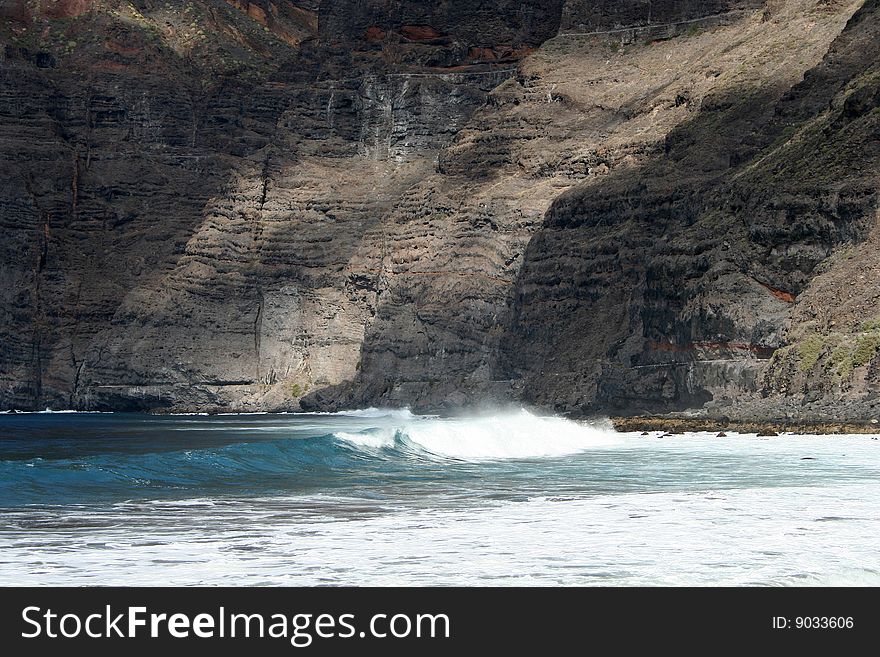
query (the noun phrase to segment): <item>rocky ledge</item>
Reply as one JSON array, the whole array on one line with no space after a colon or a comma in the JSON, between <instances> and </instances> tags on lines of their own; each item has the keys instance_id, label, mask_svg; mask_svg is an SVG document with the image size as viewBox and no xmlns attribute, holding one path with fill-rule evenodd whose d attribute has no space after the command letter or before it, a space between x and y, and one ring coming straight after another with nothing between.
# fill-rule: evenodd
<instances>
[{"instance_id":1,"label":"rocky ledge","mask_svg":"<svg viewBox=\"0 0 880 657\"><path fill-rule=\"evenodd\" d=\"M676 435L686 432L717 432L719 437L723 438L727 432L745 434L756 434L760 437L771 437L785 433L822 435L837 434L880 434L880 426L877 421L857 422L806 422L802 421L782 422L767 422L743 420L692 418L670 416L666 417L643 417L632 416L610 418L615 430L622 432L662 432L663 434Z\"/></svg>"}]
</instances>

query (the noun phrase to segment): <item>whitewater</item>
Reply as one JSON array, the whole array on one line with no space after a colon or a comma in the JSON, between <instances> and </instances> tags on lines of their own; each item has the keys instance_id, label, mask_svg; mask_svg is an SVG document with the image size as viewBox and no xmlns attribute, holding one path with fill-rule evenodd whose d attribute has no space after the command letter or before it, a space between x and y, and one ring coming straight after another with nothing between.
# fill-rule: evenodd
<instances>
[{"instance_id":1,"label":"whitewater","mask_svg":"<svg viewBox=\"0 0 880 657\"><path fill-rule=\"evenodd\" d=\"M366 409L344 413L271 415L0 414L0 585L459 585L880 585L880 558L875 543L880 531L880 443L875 436L758 436L697 433L672 436L616 433L608 422L581 423L518 409L454 417L422 416L404 410Z\"/></svg>"}]
</instances>

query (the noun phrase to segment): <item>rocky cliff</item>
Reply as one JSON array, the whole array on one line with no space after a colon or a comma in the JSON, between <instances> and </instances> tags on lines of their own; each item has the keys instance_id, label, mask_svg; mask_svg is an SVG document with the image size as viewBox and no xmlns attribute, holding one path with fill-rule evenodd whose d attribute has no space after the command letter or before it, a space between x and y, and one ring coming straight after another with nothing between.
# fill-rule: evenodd
<instances>
[{"instance_id":1,"label":"rocky cliff","mask_svg":"<svg viewBox=\"0 0 880 657\"><path fill-rule=\"evenodd\" d=\"M871 419L879 374L880 263L876 263L880 10L876 1L796 0L761 2L602 1L510 2L235 1L0 1L2 52L0 83L0 219L3 223L0 343L0 408L298 410L367 405L404 405L436 409L510 400L580 414L694 412L732 417Z\"/></svg>"}]
</instances>

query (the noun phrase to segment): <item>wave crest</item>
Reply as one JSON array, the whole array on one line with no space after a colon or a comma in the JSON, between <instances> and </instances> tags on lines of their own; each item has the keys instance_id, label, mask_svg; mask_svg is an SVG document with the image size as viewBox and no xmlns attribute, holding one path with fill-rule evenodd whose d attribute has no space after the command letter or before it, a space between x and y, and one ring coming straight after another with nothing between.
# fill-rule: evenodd
<instances>
[{"instance_id":1,"label":"wave crest","mask_svg":"<svg viewBox=\"0 0 880 657\"><path fill-rule=\"evenodd\" d=\"M335 438L360 448L385 449L405 446L413 446L425 452L442 457L467 460L515 459L564 456L615 443L619 440L611 428L578 423L564 418L537 416L523 409L517 412L503 412L467 418L437 418L412 416L405 422L391 426L377 427L358 432L335 432Z\"/></svg>"}]
</instances>

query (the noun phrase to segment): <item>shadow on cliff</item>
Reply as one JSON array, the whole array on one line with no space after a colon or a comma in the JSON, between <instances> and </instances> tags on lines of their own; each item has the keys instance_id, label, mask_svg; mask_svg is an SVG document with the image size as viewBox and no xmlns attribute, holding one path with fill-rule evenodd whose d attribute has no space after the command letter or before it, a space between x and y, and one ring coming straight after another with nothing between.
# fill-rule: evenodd
<instances>
[{"instance_id":1,"label":"shadow on cliff","mask_svg":"<svg viewBox=\"0 0 880 657\"><path fill-rule=\"evenodd\" d=\"M18 381L5 401L12 408L72 407L86 347L96 332L110 323L114 311L131 287L151 279L173 259L202 217L203 204L223 186L223 166L197 149L172 146L175 135L164 135L146 144L127 135L127 115L137 114L124 97L138 89L164 97L168 81L157 77L140 85L127 78L122 92L119 77L93 78L85 90L77 80L42 79L23 73L16 83L17 91L29 94L28 107L45 104L29 121L57 126L56 133L40 141L18 147L23 159L17 167L3 171L3 199L12 200L15 227L3 238L9 265L19 270L20 302L27 304L16 321L7 326L6 354L13 354L1 369ZM160 103L170 115L179 110L185 133L190 131L190 106L165 97ZM168 153L154 152L167 145Z\"/></svg>"},{"instance_id":2,"label":"shadow on cliff","mask_svg":"<svg viewBox=\"0 0 880 657\"><path fill-rule=\"evenodd\" d=\"M869 148L873 105L847 111L846 87L872 64L862 54L871 40L876 2L869 2L857 13L821 63L792 88L744 88L705 97L692 119L669 132L661 154L633 168L619 168L559 196L524 251L523 264L509 293L507 317L500 318L499 357L483 389L450 396L459 382L433 382L440 394L427 397L415 407L442 408L450 398L466 406L506 389L505 395L559 411L590 414L660 412L698 407L724 393L756 392L762 365L781 344L792 303L813 277L816 268L837 246L865 239L876 203L876 182L863 172L876 168L876 154ZM394 391L402 381L369 359L375 335L368 335L362 348L361 369L353 381L309 394L301 403L306 410L398 402Z\"/></svg>"},{"instance_id":3,"label":"shadow on cliff","mask_svg":"<svg viewBox=\"0 0 880 657\"><path fill-rule=\"evenodd\" d=\"M857 243L868 237L877 203L877 181L870 176L880 161L880 149L870 135L876 134L880 96L875 77L878 57L865 58L865 48L877 34L877 2L869 2L852 18L825 58L789 91L744 89L724 96L707 96L695 118L670 132L662 155L633 170L612 172L606 180L568 190L553 203L540 230L531 239L509 301L509 311L496 378L516 381L521 399L558 410L585 414L663 412L696 408L712 400L723 407L725 396L758 392L762 365L783 343L791 306L815 275L817 265L841 245Z\"/></svg>"},{"instance_id":4,"label":"shadow on cliff","mask_svg":"<svg viewBox=\"0 0 880 657\"><path fill-rule=\"evenodd\" d=\"M669 133L663 156L634 168L619 168L561 195L546 213L542 226L529 240L517 278L508 291L507 316L497 320L502 330L494 373L483 389L468 390L466 399L457 394L462 382L434 380L432 394L412 402L415 408L426 409L476 403L490 395L490 389L510 387L500 394L564 411L587 406L589 397L599 399L598 383L605 362L622 353L634 358L639 351L631 336L642 331L642 306L645 293L655 295L658 307L643 331L661 340L684 302L675 303L670 288L677 274L664 274L666 280L657 280L659 261L652 264L646 256L667 235L685 230L697 222L704 196L732 169L731 161L749 159L735 149L741 144L737 134L754 123L757 105L765 110L775 98L771 93L751 94L748 101L736 95L711 99L711 108L702 108L694 119ZM301 403L306 410L398 403L394 389L405 382L373 361L377 343L384 337L374 332L366 338L361 351L361 368L353 381L311 393ZM494 138L491 154L506 163L516 147L504 138ZM490 182L503 171L490 167L480 170L478 179ZM452 179L466 174L465 163L440 172ZM394 310L381 300L376 315L381 316ZM727 116L736 114L735 107L742 113L734 124ZM427 380L444 374L425 372ZM701 397L684 403L706 401ZM742 242L736 247L741 256Z\"/></svg>"},{"instance_id":5,"label":"shadow on cliff","mask_svg":"<svg viewBox=\"0 0 880 657\"><path fill-rule=\"evenodd\" d=\"M157 36L143 25L97 10L58 21L33 22L27 12L3 27L4 117L11 155L0 174L3 202L13 227L2 240L16 308L1 332L5 346L0 361L0 407L33 409L83 407L79 392L90 372L88 350L100 353L114 345L94 345L95 338L112 323L123 301L133 289L158 285L203 220L206 203L224 190L234 158L246 158L268 144L267 131L261 129L263 107L247 85L222 76L205 84L197 67L173 49L160 46ZM157 399L135 403L110 397L106 406L120 411L152 407ZM69 32L68 50L58 57L42 49L57 45L59 32ZM241 128L243 114L253 114L246 129ZM27 29L42 31L41 36L28 36Z\"/></svg>"}]
</instances>

